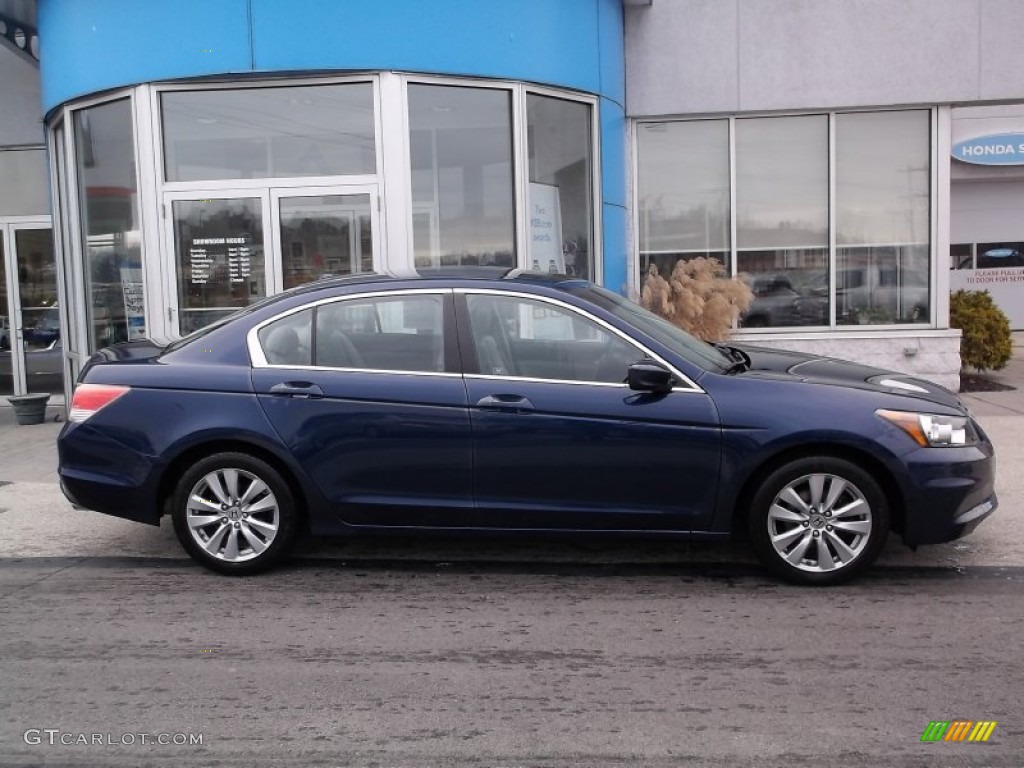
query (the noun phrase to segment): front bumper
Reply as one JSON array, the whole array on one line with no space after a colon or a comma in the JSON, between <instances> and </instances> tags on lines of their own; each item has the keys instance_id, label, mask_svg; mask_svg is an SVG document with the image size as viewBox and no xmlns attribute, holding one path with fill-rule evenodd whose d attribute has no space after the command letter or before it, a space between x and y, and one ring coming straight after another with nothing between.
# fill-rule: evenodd
<instances>
[{"instance_id":1,"label":"front bumper","mask_svg":"<svg viewBox=\"0 0 1024 768\"><path fill-rule=\"evenodd\" d=\"M986 440L977 445L952 448L926 448L916 451L907 458L908 477L903 490L905 505L904 542L911 546L948 542L967 535L997 509L998 501L995 491L995 459L991 443Z\"/></svg>"}]
</instances>

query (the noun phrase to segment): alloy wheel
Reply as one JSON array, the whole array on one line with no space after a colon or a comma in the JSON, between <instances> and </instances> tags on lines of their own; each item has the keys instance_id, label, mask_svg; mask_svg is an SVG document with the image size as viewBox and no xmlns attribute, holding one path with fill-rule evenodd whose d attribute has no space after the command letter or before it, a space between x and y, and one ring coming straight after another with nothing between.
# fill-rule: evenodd
<instances>
[{"instance_id":1,"label":"alloy wheel","mask_svg":"<svg viewBox=\"0 0 1024 768\"><path fill-rule=\"evenodd\" d=\"M205 474L193 487L188 495L186 513L187 528L194 542L210 556L229 563L239 563L257 558L271 546L278 534L281 522L280 505L269 485L254 473L238 468L221 468Z\"/></svg>"},{"instance_id":2,"label":"alloy wheel","mask_svg":"<svg viewBox=\"0 0 1024 768\"><path fill-rule=\"evenodd\" d=\"M869 542L874 522L871 507L862 491L848 479L835 474L816 473L801 476L785 485L776 495L768 511L767 520L769 539L777 555L791 566L802 571L814 573L832 572L849 566L861 556Z\"/></svg>"}]
</instances>

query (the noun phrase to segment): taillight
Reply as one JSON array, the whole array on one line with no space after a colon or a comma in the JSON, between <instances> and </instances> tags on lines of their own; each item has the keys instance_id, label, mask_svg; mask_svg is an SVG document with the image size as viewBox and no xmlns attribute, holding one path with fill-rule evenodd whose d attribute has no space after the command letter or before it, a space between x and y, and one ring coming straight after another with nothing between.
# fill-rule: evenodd
<instances>
[{"instance_id":1,"label":"taillight","mask_svg":"<svg viewBox=\"0 0 1024 768\"><path fill-rule=\"evenodd\" d=\"M131 388L126 386L84 383L77 386L74 392L68 421L75 422L83 422L108 405L128 392Z\"/></svg>"}]
</instances>

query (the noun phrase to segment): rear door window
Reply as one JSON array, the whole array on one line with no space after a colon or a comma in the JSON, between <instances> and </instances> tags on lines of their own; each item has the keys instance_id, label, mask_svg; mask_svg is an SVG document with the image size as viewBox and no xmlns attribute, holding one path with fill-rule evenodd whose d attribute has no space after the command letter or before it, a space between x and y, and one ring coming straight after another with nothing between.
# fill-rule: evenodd
<instances>
[{"instance_id":1,"label":"rear door window","mask_svg":"<svg viewBox=\"0 0 1024 768\"><path fill-rule=\"evenodd\" d=\"M444 295L419 293L415 294L345 299L317 307L314 364L322 367L414 372L444 372Z\"/></svg>"}]
</instances>

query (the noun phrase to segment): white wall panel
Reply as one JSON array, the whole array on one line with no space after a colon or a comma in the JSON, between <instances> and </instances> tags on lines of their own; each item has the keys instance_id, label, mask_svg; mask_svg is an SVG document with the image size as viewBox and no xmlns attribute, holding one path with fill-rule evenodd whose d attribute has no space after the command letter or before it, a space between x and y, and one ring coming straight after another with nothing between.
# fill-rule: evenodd
<instances>
[{"instance_id":1,"label":"white wall panel","mask_svg":"<svg viewBox=\"0 0 1024 768\"><path fill-rule=\"evenodd\" d=\"M45 140L42 122L39 70L35 66L4 46L0 45L0 107L0 146L43 145Z\"/></svg>"},{"instance_id":2,"label":"white wall panel","mask_svg":"<svg viewBox=\"0 0 1024 768\"><path fill-rule=\"evenodd\" d=\"M1024 94L1024 49L1019 38L1024 26L1024 3L1019 0L696 0L655 0L650 6L626 7L627 103L630 116L858 107L969 102L981 100L1019 100Z\"/></svg>"}]
</instances>

